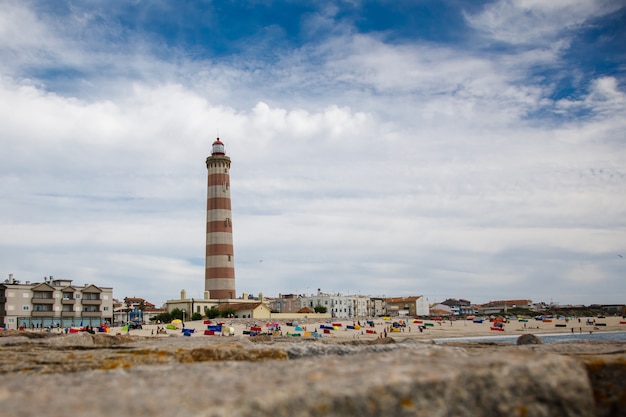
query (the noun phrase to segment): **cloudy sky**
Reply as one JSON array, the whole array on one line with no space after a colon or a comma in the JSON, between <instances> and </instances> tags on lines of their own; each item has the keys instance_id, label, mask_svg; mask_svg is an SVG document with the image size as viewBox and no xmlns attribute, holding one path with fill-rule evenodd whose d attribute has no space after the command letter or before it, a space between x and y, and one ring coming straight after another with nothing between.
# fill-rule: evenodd
<instances>
[{"instance_id":1,"label":"cloudy sky","mask_svg":"<svg viewBox=\"0 0 626 417\"><path fill-rule=\"evenodd\" d=\"M433 303L453 296L477 303L510 298L574 304L626 303L626 2L617 0L361 1L100 1L90 0L40 1L7 0L0 2L0 273L3 281L11 273L20 280L41 281L45 275L114 288L114 297L139 296L159 305L185 289L189 297L203 297L207 158L218 134L232 159L231 176L237 293L266 294L323 292L395 296L424 295Z\"/></svg>"}]
</instances>

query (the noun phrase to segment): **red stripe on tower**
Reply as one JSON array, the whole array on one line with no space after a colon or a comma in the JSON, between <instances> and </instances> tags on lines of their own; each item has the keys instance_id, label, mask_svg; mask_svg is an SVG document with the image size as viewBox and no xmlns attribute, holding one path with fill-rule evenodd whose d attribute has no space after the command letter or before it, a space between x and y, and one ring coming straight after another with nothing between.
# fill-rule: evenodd
<instances>
[{"instance_id":1,"label":"red stripe on tower","mask_svg":"<svg viewBox=\"0 0 626 417\"><path fill-rule=\"evenodd\" d=\"M210 299L236 299L232 230L229 171L231 162L224 150L224 145L218 138L212 145L212 153L206 160L208 175L206 241L205 291L209 291Z\"/></svg>"}]
</instances>

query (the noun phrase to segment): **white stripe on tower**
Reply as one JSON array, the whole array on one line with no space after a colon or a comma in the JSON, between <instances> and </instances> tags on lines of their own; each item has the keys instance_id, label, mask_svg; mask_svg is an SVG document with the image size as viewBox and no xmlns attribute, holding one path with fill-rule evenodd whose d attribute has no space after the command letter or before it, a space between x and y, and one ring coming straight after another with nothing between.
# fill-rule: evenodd
<instances>
[{"instance_id":1,"label":"white stripe on tower","mask_svg":"<svg viewBox=\"0 0 626 417\"><path fill-rule=\"evenodd\" d=\"M207 209L206 248L205 291L209 291L210 299L236 299L235 284L234 260L230 190L229 170L231 161L224 151L224 144L217 138L212 147L212 153L206 160L208 175Z\"/></svg>"}]
</instances>

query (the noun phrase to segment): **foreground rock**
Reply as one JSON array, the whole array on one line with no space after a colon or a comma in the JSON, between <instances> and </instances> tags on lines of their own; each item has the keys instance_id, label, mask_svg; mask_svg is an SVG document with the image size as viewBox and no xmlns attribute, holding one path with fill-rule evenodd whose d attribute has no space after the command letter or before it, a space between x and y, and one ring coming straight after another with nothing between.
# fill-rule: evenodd
<instances>
[{"instance_id":1,"label":"foreground rock","mask_svg":"<svg viewBox=\"0 0 626 417\"><path fill-rule=\"evenodd\" d=\"M0 386L0 408L4 415L78 415L101 416L124 415L175 416L417 416L626 416L626 356L624 344L582 344L512 345L459 344L446 346L417 343L393 343L392 339L382 343L326 343L319 341L270 340L253 343L247 338L184 338L148 339L125 337L108 340L82 334L74 338L26 339L17 335L12 344L7 338L0 345L0 370L3 374Z\"/></svg>"},{"instance_id":2,"label":"foreground rock","mask_svg":"<svg viewBox=\"0 0 626 417\"><path fill-rule=\"evenodd\" d=\"M518 346L519 345L540 344L544 342L538 337L532 334L525 334L519 337L518 337L516 342Z\"/></svg>"}]
</instances>

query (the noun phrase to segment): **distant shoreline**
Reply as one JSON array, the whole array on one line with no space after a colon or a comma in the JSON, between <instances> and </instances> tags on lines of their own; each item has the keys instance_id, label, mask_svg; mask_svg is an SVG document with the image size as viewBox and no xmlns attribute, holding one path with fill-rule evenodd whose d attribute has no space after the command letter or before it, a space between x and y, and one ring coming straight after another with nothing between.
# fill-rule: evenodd
<instances>
[{"instance_id":1,"label":"distant shoreline","mask_svg":"<svg viewBox=\"0 0 626 417\"><path fill-rule=\"evenodd\" d=\"M574 342L596 339L601 342L612 341L626 342L626 330L615 330L613 331L598 331L590 333L547 333L535 334L545 343L554 343L563 342L565 338L573 340L566 340ZM473 342L506 340L506 342L518 340L519 334L509 334L507 335L473 336L465 337L453 337L433 339L436 344L443 344L449 342ZM555 338L559 338L559 340L551 340Z\"/></svg>"}]
</instances>

